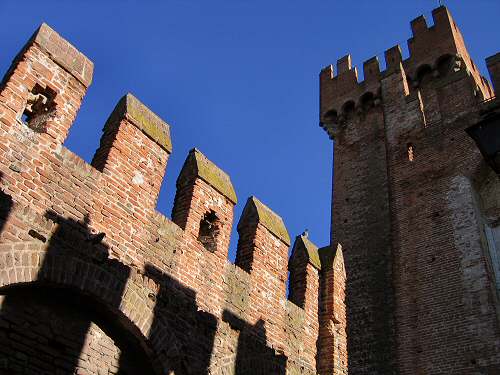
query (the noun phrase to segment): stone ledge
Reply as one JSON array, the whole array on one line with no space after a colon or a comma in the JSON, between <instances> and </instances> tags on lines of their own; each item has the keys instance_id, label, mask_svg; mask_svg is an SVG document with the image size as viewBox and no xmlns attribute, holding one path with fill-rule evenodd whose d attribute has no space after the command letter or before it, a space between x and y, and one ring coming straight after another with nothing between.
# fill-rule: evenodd
<instances>
[{"instance_id":1,"label":"stone ledge","mask_svg":"<svg viewBox=\"0 0 500 375\"><path fill-rule=\"evenodd\" d=\"M300 251L299 246L302 246L304 251L305 251L308 258L309 263L319 270L321 270L321 262L318 247L308 239L306 235L303 234L296 237L296 240L293 247L292 254L289 260L289 264L292 264L295 257L297 251Z\"/></svg>"},{"instance_id":2,"label":"stone ledge","mask_svg":"<svg viewBox=\"0 0 500 375\"><path fill-rule=\"evenodd\" d=\"M238 229L247 222L256 222L261 224L273 234L288 246L290 245L290 237L282 218L265 205L259 200L253 196L247 199L248 200L243 211L243 213L238 224Z\"/></svg>"},{"instance_id":3,"label":"stone ledge","mask_svg":"<svg viewBox=\"0 0 500 375\"><path fill-rule=\"evenodd\" d=\"M190 152L185 162L177 181L177 185L178 187L193 180L196 177L200 178L213 187L236 205L237 201L237 197L229 176L211 161L202 153L194 147Z\"/></svg>"},{"instance_id":4,"label":"stone ledge","mask_svg":"<svg viewBox=\"0 0 500 375\"><path fill-rule=\"evenodd\" d=\"M172 152L172 145L170 135L170 126L165 122L142 103L134 96L129 93L121 98L107 121L107 125L111 122L125 118L149 137L159 144L165 150L170 153Z\"/></svg>"},{"instance_id":5,"label":"stone ledge","mask_svg":"<svg viewBox=\"0 0 500 375\"><path fill-rule=\"evenodd\" d=\"M93 75L93 63L84 55L80 52L71 44L45 23L43 23L34 34L29 43L35 43L45 52L58 64L73 75L76 78L86 87L87 87L91 84Z\"/></svg>"},{"instance_id":6,"label":"stone ledge","mask_svg":"<svg viewBox=\"0 0 500 375\"><path fill-rule=\"evenodd\" d=\"M344 259L343 261L343 256L342 245L338 243L336 247L329 245L318 249L318 253L321 264L323 269L327 269L333 267L336 263L341 262L343 265Z\"/></svg>"}]
</instances>

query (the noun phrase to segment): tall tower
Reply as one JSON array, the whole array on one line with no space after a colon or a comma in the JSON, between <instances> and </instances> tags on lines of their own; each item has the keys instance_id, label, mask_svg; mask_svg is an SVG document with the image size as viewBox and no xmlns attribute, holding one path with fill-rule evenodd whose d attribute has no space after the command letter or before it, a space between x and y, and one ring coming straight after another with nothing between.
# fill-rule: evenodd
<instances>
[{"instance_id":1,"label":"tall tower","mask_svg":"<svg viewBox=\"0 0 500 375\"><path fill-rule=\"evenodd\" d=\"M498 295L500 267L500 179L486 164L465 130L487 116L497 116L500 106L488 81L482 76L468 53L461 34L447 8L441 6L432 12L433 26L428 25L422 15L411 22L412 36L408 41L409 57L403 60L399 45L385 51L386 70L381 71L376 56L363 63L364 81L359 82L356 67L352 68L350 55L338 60L336 70L330 65L320 72L320 123L334 142L334 172L331 246L342 245L346 273L347 351L349 374L480 374L500 373L500 340ZM500 73L500 54L487 59L492 82L498 82Z\"/></svg>"}]
</instances>

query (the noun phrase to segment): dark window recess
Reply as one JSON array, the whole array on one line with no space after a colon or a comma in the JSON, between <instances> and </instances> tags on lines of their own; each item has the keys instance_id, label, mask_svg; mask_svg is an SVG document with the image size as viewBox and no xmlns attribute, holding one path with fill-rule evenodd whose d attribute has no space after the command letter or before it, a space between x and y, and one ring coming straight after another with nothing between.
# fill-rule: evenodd
<instances>
[{"instance_id":1,"label":"dark window recess","mask_svg":"<svg viewBox=\"0 0 500 375\"><path fill-rule=\"evenodd\" d=\"M26 106L22 115L21 118L24 124L26 124L29 128L38 133L45 133L48 119L54 115L56 107L54 100L56 92L49 88L44 88L37 84L29 94Z\"/></svg>"},{"instance_id":2,"label":"dark window recess","mask_svg":"<svg viewBox=\"0 0 500 375\"><path fill-rule=\"evenodd\" d=\"M361 98L361 105L363 109L363 110L367 111L369 110L373 107L375 102L373 93L369 92L366 92Z\"/></svg>"},{"instance_id":3,"label":"dark window recess","mask_svg":"<svg viewBox=\"0 0 500 375\"><path fill-rule=\"evenodd\" d=\"M336 124L338 121L338 116L336 111L334 110L330 110L324 114L324 123L327 124Z\"/></svg>"},{"instance_id":4,"label":"dark window recess","mask_svg":"<svg viewBox=\"0 0 500 375\"><path fill-rule=\"evenodd\" d=\"M437 63L437 71L439 72L439 76L443 77L447 75L451 72L454 67L455 63L455 59L453 56L449 55L445 55L440 58ZM459 61L456 62L459 63Z\"/></svg>"},{"instance_id":5,"label":"dark window recess","mask_svg":"<svg viewBox=\"0 0 500 375\"><path fill-rule=\"evenodd\" d=\"M354 101L347 101L342 108L343 110L342 112L346 119L351 119L354 117L355 111L355 105Z\"/></svg>"},{"instance_id":6,"label":"dark window recess","mask_svg":"<svg viewBox=\"0 0 500 375\"><path fill-rule=\"evenodd\" d=\"M416 77L417 77L417 81L419 86L425 85L432 80L432 77L433 73L432 68L428 65L424 65L418 69Z\"/></svg>"},{"instance_id":7,"label":"dark window recess","mask_svg":"<svg viewBox=\"0 0 500 375\"><path fill-rule=\"evenodd\" d=\"M215 252L217 239L219 232L219 219L213 210L205 214L200 223L200 227L199 232L198 239L204 246L207 250L211 252Z\"/></svg>"}]
</instances>

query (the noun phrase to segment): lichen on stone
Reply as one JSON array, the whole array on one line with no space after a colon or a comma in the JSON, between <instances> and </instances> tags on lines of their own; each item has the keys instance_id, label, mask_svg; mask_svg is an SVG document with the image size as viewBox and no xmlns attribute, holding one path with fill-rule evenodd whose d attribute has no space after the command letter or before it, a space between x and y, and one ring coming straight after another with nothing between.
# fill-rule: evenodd
<instances>
[{"instance_id":1,"label":"lichen on stone","mask_svg":"<svg viewBox=\"0 0 500 375\"><path fill-rule=\"evenodd\" d=\"M293 247L292 254L289 262L293 262L297 252L300 251L305 251L309 262L315 267L319 270L321 269L321 262L318 247L313 243L304 235L298 235Z\"/></svg>"},{"instance_id":2,"label":"lichen on stone","mask_svg":"<svg viewBox=\"0 0 500 375\"><path fill-rule=\"evenodd\" d=\"M237 202L237 197L233 186L229 176L216 165L208 159L208 158L196 148L191 150L185 162L177 181L177 185L178 187L190 182L195 178L200 178L213 187L231 201L236 204Z\"/></svg>"},{"instance_id":3,"label":"lichen on stone","mask_svg":"<svg viewBox=\"0 0 500 375\"><path fill-rule=\"evenodd\" d=\"M172 145L170 135L170 126L142 103L134 96L129 93L122 97L112 113L108 122L112 119L120 119L124 117L169 153L172 153Z\"/></svg>"},{"instance_id":4,"label":"lichen on stone","mask_svg":"<svg viewBox=\"0 0 500 375\"><path fill-rule=\"evenodd\" d=\"M290 237L282 218L265 205L259 200L253 196L248 199L238 226L239 227L245 223L253 221L261 224L273 234L288 246L290 245Z\"/></svg>"}]
</instances>

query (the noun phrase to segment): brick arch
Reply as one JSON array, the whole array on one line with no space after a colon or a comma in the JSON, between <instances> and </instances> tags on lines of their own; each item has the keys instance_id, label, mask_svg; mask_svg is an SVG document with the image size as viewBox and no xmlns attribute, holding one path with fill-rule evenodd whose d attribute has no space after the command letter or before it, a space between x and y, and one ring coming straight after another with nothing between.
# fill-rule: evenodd
<instances>
[{"instance_id":1,"label":"brick arch","mask_svg":"<svg viewBox=\"0 0 500 375\"><path fill-rule=\"evenodd\" d=\"M39 241L2 244L0 254L0 293L19 287L42 286L69 290L73 293L80 293L94 301L116 318L121 328L138 340L143 349L152 361L152 366L157 374L165 373L173 365L168 363L178 359L173 357L178 353L174 351L165 355L161 347L162 343L169 342L175 347L176 339L169 328L160 320L154 318L154 296L157 291L156 284L146 277L135 272L131 272L128 278L123 276L127 274L128 267L116 260L108 259L99 263L94 260L81 258L69 253L52 254L48 255L44 244ZM155 332L151 332L151 324L155 320Z\"/></svg>"},{"instance_id":2,"label":"brick arch","mask_svg":"<svg viewBox=\"0 0 500 375\"><path fill-rule=\"evenodd\" d=\"M346 102L342 105L341 110L342 115L346 116L349 113L354 112L356 107L356 103L355 100L350 99L346 101L344 101Z\"/></svg>"},{"instance_id":3,"label":"brick arch","mask_svg":"<svg viewBox=\"0 0 500 375\"><path fill-rule=\"evenodd\" d=\"M358 102L357 107L361 108L364 110L368 110L372 108L375 104L375 100L376 96L373 92L369 91L366 91L366 92L362 94L358 100Z\"/></svg>"},{"instance_id":4,"label":"brick arch","mask_svg":"<svg viewBox=\"0 0 500 375\"><path fill-rule=\"evenodd\" d=\"M338 113L336 109L331 109L327 111L326 111L324 115L323 116L323 122L326 124L332 124L330 123L336 124L338 121Z\"/></svg>"}]
</instances>

